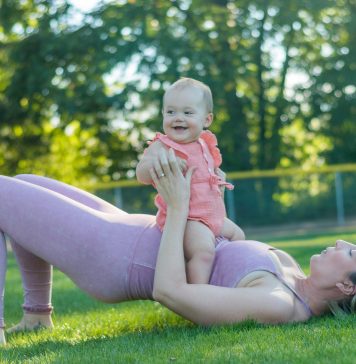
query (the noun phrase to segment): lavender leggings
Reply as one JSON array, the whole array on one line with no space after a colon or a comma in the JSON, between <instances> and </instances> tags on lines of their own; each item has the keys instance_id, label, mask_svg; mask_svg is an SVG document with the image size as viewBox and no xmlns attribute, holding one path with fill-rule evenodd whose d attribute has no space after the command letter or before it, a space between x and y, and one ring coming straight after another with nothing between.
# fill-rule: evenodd
<instances>
[{"instance_id":1,"label":"lavender leggings","mask_svg":"<svg viewBox=\"0 0 356 364\"><path fill-rule=\"evenodd\" d=\"M152 291L155 266L161 234L155 223L155 217L147 215L130 215L93 195L55 180L33 175L20 175L15 178L0 176L0 327L4 327L3 310L4 287L6 266L6 248L3 232L8 236L21 271L24 291L24 312L51 312L52 264L58 268L73 280L75 284L92 296L105 302L118 302L133 299L152 299Z\"/></svg>"}]
</instances>

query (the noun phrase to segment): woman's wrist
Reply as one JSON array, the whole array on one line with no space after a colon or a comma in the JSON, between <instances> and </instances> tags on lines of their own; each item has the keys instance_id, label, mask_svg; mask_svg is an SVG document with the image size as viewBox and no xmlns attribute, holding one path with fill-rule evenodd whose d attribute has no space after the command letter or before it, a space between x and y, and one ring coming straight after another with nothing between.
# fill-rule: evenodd
<instances>
[{"instance_id":1,"label":"woman's wrist","mask_svg":"<svg viewBox=\"0 0 356 364\"><path fill-rule=\"evenodd\" d=\"M185 207L181 206L171 207L167 206L167 218L170 218L177 220L175 221L180 220L184 221L187 220L189 212L189 206Z\"/></svg>"}]
</instances>

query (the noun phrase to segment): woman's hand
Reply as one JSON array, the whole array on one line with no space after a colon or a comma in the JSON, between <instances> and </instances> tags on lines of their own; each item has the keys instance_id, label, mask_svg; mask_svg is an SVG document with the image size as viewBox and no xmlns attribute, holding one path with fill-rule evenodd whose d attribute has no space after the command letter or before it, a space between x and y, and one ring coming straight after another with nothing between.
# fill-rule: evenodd
<instances>
[{"instance_id":1,"label":"woman's hand","mask_svg":"<svg viewBox=\"0 0 356 364\"><path fill-rule=\"evenodd\" d=\"M161 154L154 165L150 170L150 175L155 185L158 192L163 198L167 205L167 209L173 208L174 209L184 210L188 211L189 207L191 177L194 170L193 167L189 169L184 177L174 152L173 149L169 149L168 156L164 153Z\"/></svg>"},{"instance_id":2,"label":"woman's hand","mask_svg":"<svg viewBox=\"0 0 356 364\"><path fill-rule=\"evenodd\" d=\"M152 164L155 168L160 162L159 161L161 156L165 155L167 161L169 157L169 151L171 148L168 149L162 142L158 141L152 144L155 146L154 152L152 155ZM187 164L186 160L181 158L176 155L175 155L177 163L179 168L183 174L186 172L187 168Z\"/></svg>"},{"instance_id":3,"label":"woman's hand","mask_svg":"<svg viewBox=\"0 0 356 364\"><path fill-rule=\"evenodd\" d=\"M158 140L150 144L150 145L146 150L144 154L141 159L137 165L136 170L136 176L139 182L146 184L152 184L153 181L150 175L150 169L156 166L160 165L160 158L163 154L166 160L168 160L169 151L167 147L161 142ZM176 157L179 168L184 174L187 168L187 164L186 160L182 159L183 158Z\"/></svg>"}]
</instances>

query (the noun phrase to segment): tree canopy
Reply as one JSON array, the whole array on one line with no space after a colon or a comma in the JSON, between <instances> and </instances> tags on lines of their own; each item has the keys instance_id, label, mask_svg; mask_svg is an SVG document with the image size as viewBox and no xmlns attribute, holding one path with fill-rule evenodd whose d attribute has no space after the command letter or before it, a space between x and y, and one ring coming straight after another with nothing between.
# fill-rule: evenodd
<instances>
[{"instance_id":1,"label":"tree canopy","mask_svg":"<svg viewBox=\"0 0 356 364\"><path fill-rule=\"evenodd\" d=\"M354 37L356 33L356 0L322 0L312 2L301 0L240 1L220 0L122 0L106 2L81 18L66 1L21 0L1 0L0 15L0 165L3 174L26 172L42 173L70 182L78 182L92 179L109 180L131 176L138 157L153 131L161 129L161 99L166 86L183 76L196 78L208 84L213 91L215 120L211 128L217 135L224 160L225 171L286 167L296 165L353 162L356 156L355 132L356 48Z\"/></svg>"}]
</instances>

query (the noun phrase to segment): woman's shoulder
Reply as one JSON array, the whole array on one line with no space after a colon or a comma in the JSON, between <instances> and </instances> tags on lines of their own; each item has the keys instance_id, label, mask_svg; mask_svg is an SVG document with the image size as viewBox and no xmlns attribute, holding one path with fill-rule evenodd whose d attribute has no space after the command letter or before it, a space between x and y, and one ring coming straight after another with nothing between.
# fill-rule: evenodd
<instances>
[{"instance_id":1,"label":"woman's shoulder","mask_svg":"<svg viewBox=\"0 0 356 364\"><path fill-rule=\"evenodd\" d=\"M279 264L282 268L291 269L295 269L296 272L303 272L301 268L294 258L283 250L276 249L272 249L271 252L278 260Z\"/></svg>"},{"instance_id":2,"label":"woman's shoulder","mask_svg":"<svg viewBox=\"0 0 356 364\"><path fill-rule=\"evenodd\" d=\"M263 303L263 309L272 322L274 317L276 323L300 322L308 320L310 316L306 311L304 306L296 296L293 291L288 288L278 277L268 272L260 272L260 278L256 274L255 280L250 282L248 286L265 292L265 299Z\"/></svg>"},{"instance_id":3,"label":"woman's shoulder","mask_svg":"<svg viewBox=\"0 0 356 364\"><path fill-rule=\"evenodd\" d=\"M272 273L260 271L255 274L250 276L250 281L243 287L236 287L236 299L240 299L240 289L245 290L249 298L251 307L255 306L255 310L259 311L258 315L261 315L261 319L257 321L268 323L286 323L294 321L302 321L295 316L296 305L295 298L292 292L288 290L286 286L274 275Z\"/></svg>"}]
</instances>

